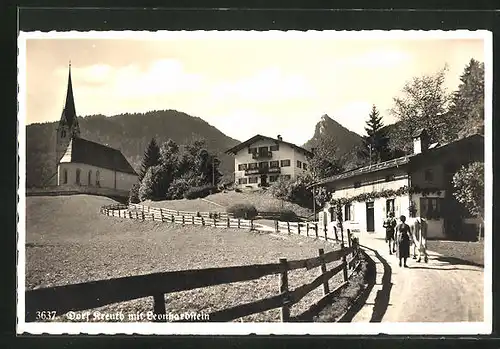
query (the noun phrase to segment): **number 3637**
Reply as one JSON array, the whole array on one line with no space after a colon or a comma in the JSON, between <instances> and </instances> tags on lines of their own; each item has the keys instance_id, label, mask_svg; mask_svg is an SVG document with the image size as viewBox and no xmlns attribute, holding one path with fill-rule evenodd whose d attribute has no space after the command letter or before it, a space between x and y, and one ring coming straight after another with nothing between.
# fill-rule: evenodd
<instances>
[{"instance_id":1,"label":"number 3637","mask_svg":"<svg viewBox=\"0 0 500 349\"><path fill-rule=\"evenodd\" d=\"M55 319L56 311L37 311L36 314L36 320L51 320Z\"/></svg>"}]
</instances>

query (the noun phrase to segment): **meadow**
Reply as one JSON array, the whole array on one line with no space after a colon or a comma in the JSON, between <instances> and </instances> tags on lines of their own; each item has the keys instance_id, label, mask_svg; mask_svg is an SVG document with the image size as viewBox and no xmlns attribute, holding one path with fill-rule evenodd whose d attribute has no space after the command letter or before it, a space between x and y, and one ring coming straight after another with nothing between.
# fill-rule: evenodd
<instances>
[{"instance_id":1,"label":"meadow","mask_svg":"<svg viewBox=\"0 0 500 349\"><path fill-rule=\"evenodd\" d=\"M115 202L108 198L86 195L45 197L26 197L26 290L104 279L169 271L278 262L278 258L296 259L316 257L320 247L326 252L339 248L332 243L295 235L284 235L233 229L220 229L209 227L175 225L168 223L132 220L101 215L98 208ZM195 311L207 313L278 294L279 276L273 275L251 281L215 286L168 294L166 298L167 312ZM101 311L122 311L126 313L146 312L152 310L152 298L146 298L102 307ZM320 271L316 268L310 271L298 270L289 273L289 287L293 289L316 278ZM298 315L322 297L322 289L318 288L291 308L291 316ZM279 310L275 309L243 318L244 321L279 321ZM334 289L342 280L341 273L330 280L330 289ZM338 265L339 261L328 264L329 268ZM65 321L64 315L57 321Z\"/></svg>"}]
</instances>

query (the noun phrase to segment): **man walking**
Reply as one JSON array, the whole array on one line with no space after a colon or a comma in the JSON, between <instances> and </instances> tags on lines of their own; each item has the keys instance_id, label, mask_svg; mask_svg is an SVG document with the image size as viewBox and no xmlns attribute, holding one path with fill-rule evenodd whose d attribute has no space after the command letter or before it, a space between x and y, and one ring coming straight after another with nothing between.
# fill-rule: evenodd
<instances>
[{"instance_id":1,"label":"man walking","mask_svg":"<svg viewBox=\"0 0 500 349\"><path fill-rule=\"evenodd\" d=\"M392 256L392 253L396 253L395 238L395 233L396 221L394 217L394 214L391 210L388 215L386 219L387 220L384 220L383 226L386 230L386 238L385 240L389 247L389 252Z\"/></svg>"}]
</instances>

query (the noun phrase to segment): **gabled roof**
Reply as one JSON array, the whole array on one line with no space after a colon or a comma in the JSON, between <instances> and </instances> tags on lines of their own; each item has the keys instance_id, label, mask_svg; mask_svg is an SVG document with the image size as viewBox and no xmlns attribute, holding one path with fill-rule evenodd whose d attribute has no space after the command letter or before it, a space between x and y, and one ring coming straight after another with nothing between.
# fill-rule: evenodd
<instances>
[{"instance_id":1,"label":"gabled roof","mask_svg":"<svg viewBox=\"0 0 500 349\"><path fill-rule=\"evenodd\" d=\"M137 175L137 174L121 152L122 151L107 146L78 137L73 137L71 144L71 162L81 163L125 173L133 174Z\"/></svg>"},{"instance_id":2,"label":"gabled roof","mask_svg":"<svg viewBox=\"0 0 500 349\"><path fill-rule=\"evenodd\" d=\"M406 164L410 162L410 158L415 155L409 155L393 159L383 162L367 166L362 167L349 171L344 172L338 175L326 178L315 183L314 186L328 183L333 182L338 180L352 177L363 174L401 166Z\"/></svg>"},{"instance_id":3,"label":"gabled roof","mask_svg":"<svg viewBox=\"0 0 500 349\"><path fill-rule=\"evenodd\" d=\"M262 135L258 134L257 135L237 145L232 148L227 150L225 153L230 154L236 155L239 151L247 147L260 140L269 140L277 143L278 144L280 143L285 144L300 152L302 152L308 156L313 156L313 153L303 148L292 143Z\"/></svg>"},{"instance_id":4,"label":"gabled roof","mask_svg":"<svg viewBox=\"0 0 500 349\"><path fill-rule=\"evenodd\" d=\"M366 166L342 173L341 174L323 179L309 186L312 187L334 182L338 180L354 177L362 174L375 172L386 169L398 167L410 163L411 159L421 158L454 145L464 142L472 141L476 139L480 140L484 139L484 136L480 134L476 134L448 143L436 146L427 150L424 153L412 154L382 162L377 164Z\"/></svg>"}]
</instances>

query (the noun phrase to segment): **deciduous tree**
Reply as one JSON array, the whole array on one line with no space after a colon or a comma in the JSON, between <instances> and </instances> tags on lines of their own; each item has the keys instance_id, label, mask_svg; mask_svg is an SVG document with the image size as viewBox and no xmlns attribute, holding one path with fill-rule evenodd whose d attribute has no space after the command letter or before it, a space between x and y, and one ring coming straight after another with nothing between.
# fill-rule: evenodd
<instances>
[{"instance_id":1,"label":"deciduous tree","mask_svg":"<svg viewBox=\"0 0 500 349\"><path fill-rule=\"evenodd\" d=\"M394 98L394 105L389 112L400 122L398 126L390 136L389 147L394 150L399 149L408 152L412 152L412 137L416 130L423 128L427 129L432 142L442 142L446 140L446 132L451 122L450 118L450 114L446 112L448 108L450 97L444 85L447 68L446 66L434 75L424 75L419 77L415 77L410 81L406 82L401 92L400 96Z\"/></svg>"}]
</instances>

